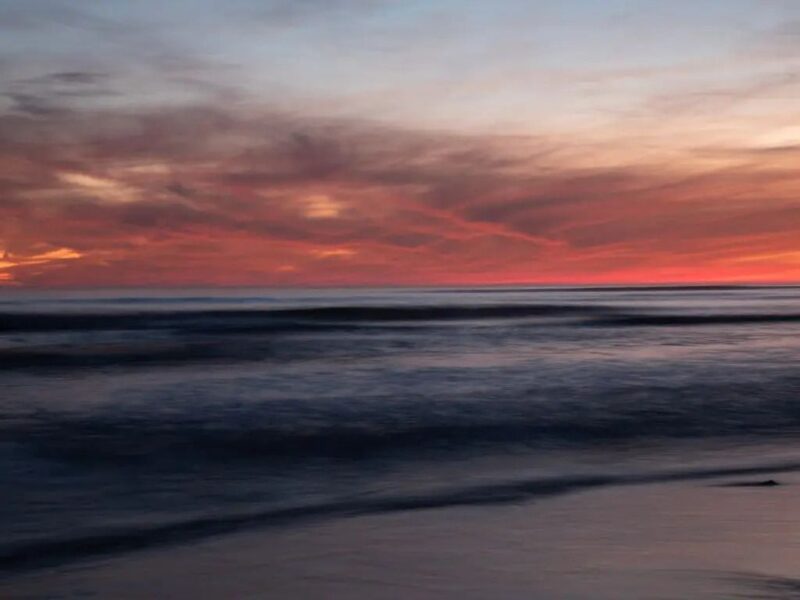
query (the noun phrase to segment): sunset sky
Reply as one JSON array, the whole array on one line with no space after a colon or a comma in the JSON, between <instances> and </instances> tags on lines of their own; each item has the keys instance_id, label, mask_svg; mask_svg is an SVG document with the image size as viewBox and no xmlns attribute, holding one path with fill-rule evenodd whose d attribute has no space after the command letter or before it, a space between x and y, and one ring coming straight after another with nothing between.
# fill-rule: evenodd
<instances>
[{"instance_id":1,"label":"sunset sky","mask_svg":"<svg viewBox=\"0 0 800 600\"><path fill-rule=\"evenodd\" d=\"M273 286L557 283L800 282L800 3L796 0L401 0L102 0L0 0L0 285L15 287L255 285Z\"/></svg>"}]
</instances>

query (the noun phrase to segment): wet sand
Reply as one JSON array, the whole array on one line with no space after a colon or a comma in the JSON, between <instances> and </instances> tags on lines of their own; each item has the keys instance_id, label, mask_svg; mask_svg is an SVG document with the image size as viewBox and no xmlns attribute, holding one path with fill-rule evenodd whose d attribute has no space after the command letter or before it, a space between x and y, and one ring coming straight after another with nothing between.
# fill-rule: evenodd
<instances>
[{"instance_id":1,"label":"wet sand","mask_svg":"<svg viewBox=\"0 0 800 600\"><path fill-rule=\"evenodd\" d=\"M520 504L409 511L386 515L343 518L327 522L234 534L191 544L133 553L6 577L0 584L2 598L220 599L236 598L371 599L616 599L795 598L800 596L800 477L777 475L778 486L728 484L757 483L763 478L728 478L717 481L669 483L604 488Z\"/></svg>"}]
</instances>

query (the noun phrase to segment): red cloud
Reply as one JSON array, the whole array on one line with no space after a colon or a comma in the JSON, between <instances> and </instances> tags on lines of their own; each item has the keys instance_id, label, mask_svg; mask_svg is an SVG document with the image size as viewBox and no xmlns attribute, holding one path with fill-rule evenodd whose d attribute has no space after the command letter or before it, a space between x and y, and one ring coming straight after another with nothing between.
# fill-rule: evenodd
<instances>
[{"instance_id":1,"label":"red cloud","mask_svg":"<svg viewBox=\"0 0 800 600\"><path fill-rule=\"evenodd\" d=\"M418 133L355 122L323 122L294 115L264 113L241 114L208 108L184 108L140 114L57 111L0 118L0 283L37 286L136 285L309 285L570 282L781 281L800 279L800 249L796 240L800 209L796 200L800 185L796 170L777 167L769 152L736 152L739 168L705 171L699 176L693 164L595 169L550 159L555 149L536 140Z\"/></svg>"}]
</instances>

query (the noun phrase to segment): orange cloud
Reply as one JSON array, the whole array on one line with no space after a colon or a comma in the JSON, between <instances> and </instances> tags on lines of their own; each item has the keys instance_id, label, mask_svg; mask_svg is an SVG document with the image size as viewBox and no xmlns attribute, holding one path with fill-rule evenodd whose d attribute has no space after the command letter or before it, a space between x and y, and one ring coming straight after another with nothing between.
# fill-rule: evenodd
<instances>
[{"instance_id":1,"label":"orange cloud","mask_svg":"<svg viewBox=\"0 0 800 600\"><path fill-rule=\"evenodd\" d=\"M83 255L70 248L57 248L55 249L30 255L13 255L6 250L0 259L0 281L17 283L17 279L14 274L17 269L22 269L44 265L51 265L66 261L81 259Z\"/></svg>"},{"instance_id":2,"label":"orange cloud","mask_svg":"<svg viewBox=\"0 0 800 600\"><path fill-rule=\"evenodd\" d=\"M327 195L321 194L314 194L303 198L302 202L305 216L312 219L322 219L335 218L340 215L342 208L341 203L331 198Z\"/></svg>"}]
</instances>

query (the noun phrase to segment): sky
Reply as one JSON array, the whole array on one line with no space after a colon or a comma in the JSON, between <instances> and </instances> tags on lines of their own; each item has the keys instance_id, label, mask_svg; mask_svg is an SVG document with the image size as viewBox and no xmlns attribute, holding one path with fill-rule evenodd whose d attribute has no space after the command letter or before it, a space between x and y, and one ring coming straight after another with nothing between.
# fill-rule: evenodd
<instances>
[{"instance_id":1,"label":"sky","mask_svg":"<svg viewBox=\"0 0 800 600\"><path fill-rule=\"evenodd\" d=\"M763 282L800 282L800 3L795 0L233 0L103 0L0 0L0 287L327 286Z\"/></svg>"}]
</instances>

